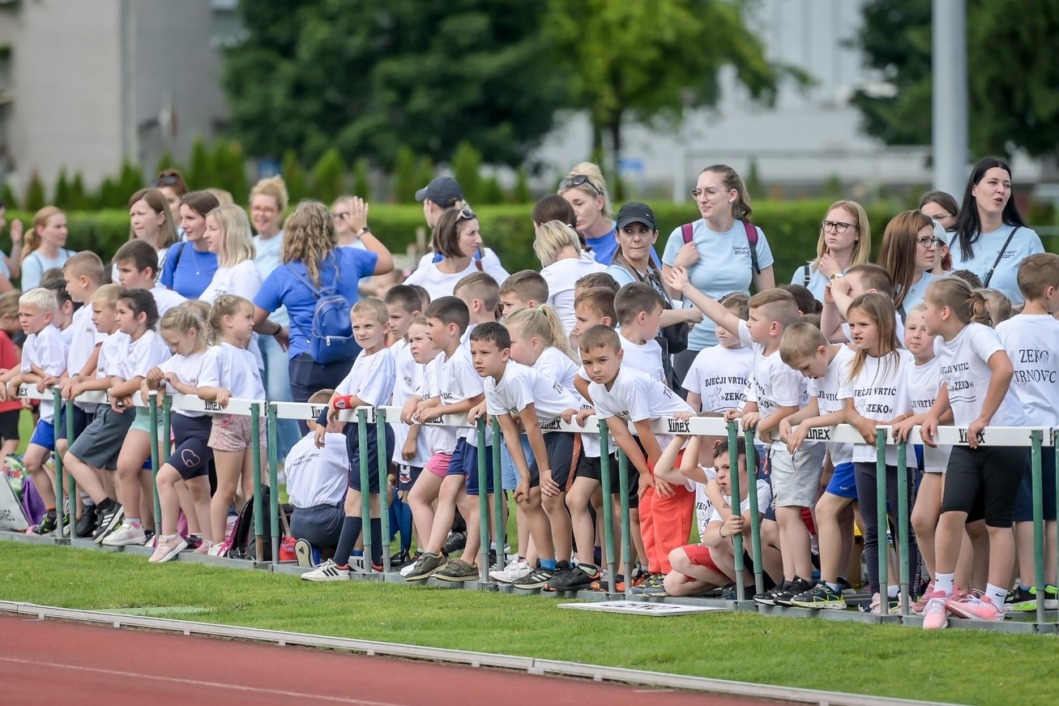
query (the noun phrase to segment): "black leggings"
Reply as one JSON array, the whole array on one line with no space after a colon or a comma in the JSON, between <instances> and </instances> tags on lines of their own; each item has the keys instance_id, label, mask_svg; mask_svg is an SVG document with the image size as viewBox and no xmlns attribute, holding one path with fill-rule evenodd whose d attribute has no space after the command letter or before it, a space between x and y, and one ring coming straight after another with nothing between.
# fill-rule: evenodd
<instances>
[{"instance_id":1,"label":"black leggings","mask_svg":"<svg viewBox=\"0 0 1059 706\"><path fill-rule=\"evenodd\" d=\"M864 524L862 528L864 539L863 551L865 556L871 593L880 593L878 524L879 520L877 513L877 468L875 463L855 462L854 467L858 503ZM918 587L920 555L910 524L897 528L894 541L900 541L900 537L905 536L909 538L909 561L910 571L909 584L912 591ZM886 490L888 509L896 519L898 512L898 471L896 467L887 465L886 470ZM907 499L910 517L913 500L914 481L912 469L908 467L908 495ZM890 577L889 584L897 584L896 577Z\"/></svg>"},{"instance_id":2,"label":"black leggings","mask_svg":"<svg viewBox=\"0 0 1059 706\"><path fill-rule=\"evenodd\" d=\"M968 513L967 521L971 522L984 518L988 527L1008 527L1012 525L1014 507L1021 483L1029 463L1029 449L1021 447L981 447L974 449L957 445L952 450L947 468L942 507L942 512L961 511Z\"/></svg>"}]
</instances>

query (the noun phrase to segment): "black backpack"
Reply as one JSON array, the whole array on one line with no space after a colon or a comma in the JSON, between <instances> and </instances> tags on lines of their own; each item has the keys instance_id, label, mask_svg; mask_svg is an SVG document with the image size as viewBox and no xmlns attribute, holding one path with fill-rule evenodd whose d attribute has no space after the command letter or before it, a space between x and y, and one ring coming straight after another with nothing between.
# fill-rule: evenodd
<instances>
[{"instance_id":1,"label":"black backpack","mask_svg":"<svg viewBox=\"0 0 1059 706\"><path fill-rule=\"evenodd\" d=\"M254 503L252 498L240 512L233 535L232 545L226 554L230 558L256 560L256 550L254 528ZM263 512L263 561L272 561L271 527L272 519L271 515L270 490L269 486L261 486L261 500ZM281 537L285 535L287 523L281 522ZM280 512L285 511L280 506Z\"/></svg>"}]
</instances>

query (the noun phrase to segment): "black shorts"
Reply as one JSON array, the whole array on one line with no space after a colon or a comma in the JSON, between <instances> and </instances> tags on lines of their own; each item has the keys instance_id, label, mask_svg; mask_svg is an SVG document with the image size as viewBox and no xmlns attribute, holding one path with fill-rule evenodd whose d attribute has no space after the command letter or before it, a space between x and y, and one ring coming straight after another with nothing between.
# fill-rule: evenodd
<instances>
[{"instance_id":1,"label":"black shorts","mask_svg":"<svg viewBox=\"0 0 1059 706\"><path fill-rule=\"evenodd\" d=\"M574 474L570 472L575 468L580 451L580 439L578 435L555 432L543 434L549 464L552 474L552 479L560 488L561 492L566 492L572 482ZM538 462L535 457L530 467L530 487L539 487L540 483Z\"/></svg>"},{"instance_id":2,"label":"black shorts","mask_svg":"<svg viewBox=\"0 0 1059 706\"><path fill-rule=\"evenodd\" d=\"M366 457L368 476L368 493L375 494L380 492L379 456L382 452L387 460L394 444L393 430L391 425L384 425L385 435L385 450L380 450L376 423L367 423L366 428L367 452ZM362 486L360 466L361 460L358 423L347 423L344 428L350 465L348 475L348 487L358 491L362 491Z\"/></svg>"},{"instance_id":3,"label":"black shorts","mask_svg":"<svg viewBox=\"0 0 1059 706\"><path fill-rule=\"evenodd\" d=\"M589 457L582 454L577 466L575 478L587 478L601 483L602 473L600 457ZM630 462L628 469L629 503L629 508L638 508L639 500L638 492L639 486L639 475ZM610 494L615 495L620 495L620 478L617 455L610 457L609 471L610 481Z\"/></svg>"},{"instance_id":4,"label":"black shorts","mask_svg":"<svg viewBox=\"0 0 1059 706\"><path fill-rule=\"evenodd\" d=\"M4 412L0 412L0 439L5 440L17 440L20 438L19 431L19 425L21 409L14 409Z\"/></svg>"},{"instance_id":5,"label":"black shorts","mask_svg":"<svg viewBox=\"0 0 1059 706\"><path fill-rule=\"evenodd\" d=\"M1042 481L1043 503L1043 519L1047 521L1053 521L1057 519L1056 490L1056 468L1055 464L1056 452L1055 447L1042 447ZM1033 522L1033 502L1032 475L1028 467L1020 486L1014 509L1014 522Z\"/></svg>"},{"instance_id":6,"label":"black shorts","mask_svg":"<svg viewBox=\"0 0 1059 706\"><path fill-rule=\"evenodd\" d=\"M167 461L185 480L208 475L209 464L213 457L213 451L208 444L212 426L212 417L208 415L193 417L174 412L170 417L174 440L177 445Z\"/></svg>"},{"instance_id":7,"label":"black shorts","mask_svg":"<svg viewBox=\"0 0 1059 706\"><path fill-rule=\"evenodd\" d=\"M1020 447L981 447L974 449L956 445L952 450L946 472L941 512L959 511L968 513L967 522L985 519L987 526L996 527L1010 527L1013 521L1013 512L1016 498L1029 464L1029 449Z\"/></svg>"},{"instance_id":8,"label":"black shorts","mask_svg":"<svg viewBox=\"0 0 1059 706\"><path fill-rule=\"evenodd\" d=\"M67 439L66 409L72 409L73 427L74 438L76 439L87 427L90 422L94 419L95 412L89 413L75 404L71 405L63 404L57 417L56 424L55 435L57 439Z\"/></svg>"}]
</instances>

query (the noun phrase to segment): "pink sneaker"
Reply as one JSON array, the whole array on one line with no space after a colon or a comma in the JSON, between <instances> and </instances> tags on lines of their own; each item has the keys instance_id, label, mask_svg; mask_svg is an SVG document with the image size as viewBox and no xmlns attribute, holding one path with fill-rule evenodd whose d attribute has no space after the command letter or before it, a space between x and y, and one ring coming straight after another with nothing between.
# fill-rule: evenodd
<instances>
[{"instance_id":1,"label":"pink sneaker","mask_svg":"<svg viewBox=\"0 0 1059 706\"><path fill-rule=\"evenodd\" d=\"M914 614L921 615L925 608L927 603L934 592L934 582L930 580L922 596L918 599L910 604L909 608Z\"/></svg>"},{"instance_id":2,"label":"pink sneaker","mask_svg":"<svg viewBox=\"0 0 1059 706\"><path fill-rule=\"evenodd\" d=\"M947 615L948 611L949 597L938 590L932 593L923 610L923 626L924 630L937 630L946 628L948 620Z\"/></svg>"},{"instance_id":3,"label":"pink sneaker","mask_svg":"<svg viewBox=\"0 0 1059 706\"><path fill-rule=\"evenodd\" d=\"M948 610L959 617L968 619L995 622L1002 622L1005 614L1004 607L994 605L988 596L977 597L972 594L967 596L965 600L949 603Z\"/></svg>"},{"instance_id":4,"label":"pink sneaker","mask_svg":"<svg viewBox=\"0 0 1059 706\"><path fill-rule=\"evenodd\" d=\"M148 561L151 563L160 563L169 561L187 547L186 541L178 534L171 538L163 537L159 538L154 552Z\"/></svg>"}]
</instances>

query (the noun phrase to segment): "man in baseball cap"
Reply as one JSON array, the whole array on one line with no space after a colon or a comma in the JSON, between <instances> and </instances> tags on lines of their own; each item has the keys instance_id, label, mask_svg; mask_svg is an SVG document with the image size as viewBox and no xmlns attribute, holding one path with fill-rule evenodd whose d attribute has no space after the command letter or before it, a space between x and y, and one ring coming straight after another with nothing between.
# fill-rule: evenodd
<instances>
[{"instance_id":1,"label":"man in baseball cap","mask_svg":"<svg viewBox=\"0 0 1059 706\"><path fill-rule=\"evenodd\" d=\"M427 186L416 191L415 197L418 202L428 200L444 209L452 207L456 201L464 199L462 188L456 180L447 176L435 177Z\"/></svg>"}]
</instances>

